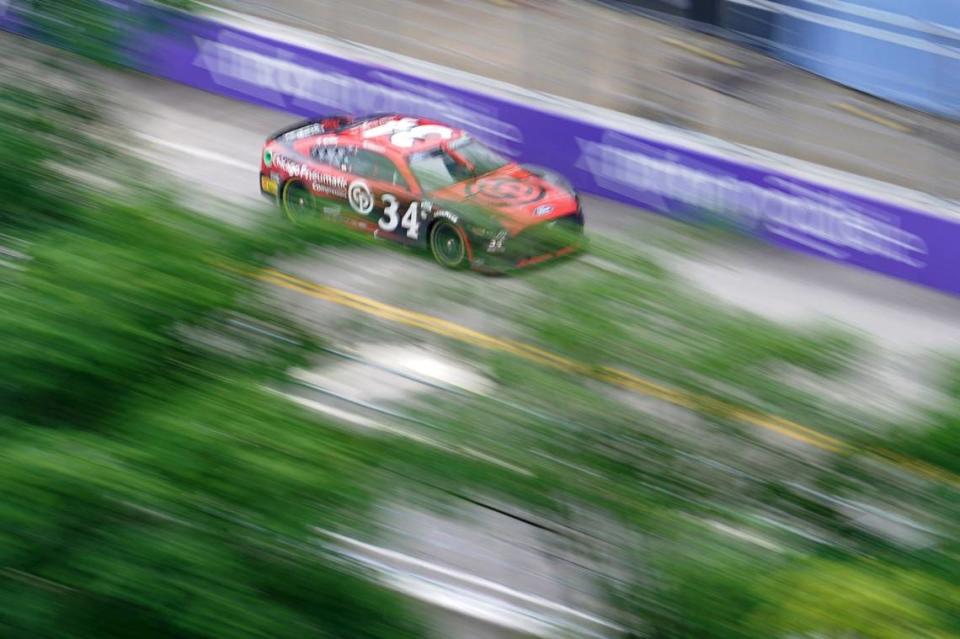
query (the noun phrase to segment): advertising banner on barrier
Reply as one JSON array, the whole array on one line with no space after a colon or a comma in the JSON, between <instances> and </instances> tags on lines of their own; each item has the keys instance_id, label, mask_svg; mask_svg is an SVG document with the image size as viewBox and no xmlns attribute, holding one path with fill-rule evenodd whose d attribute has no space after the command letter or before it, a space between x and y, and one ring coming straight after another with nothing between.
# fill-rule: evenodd
<instances>
[{"instance_id":1,"label":"advertising banner on barrier","mask_svg":"<svg viewBox=\"0 0 960 639\"><path fill-rule=\"evenodd\" d=\"M871 270L960 295L960 220L848 191L821 180L803 178L767 163L746 160L718 151L685 143L682 135L655 138L589 122L574 115L473 90L448 85L381 66L309 49L204 18L165 12L152 21L153 30L128 39L137 45L135 66L148 73L210 91L303 116L339 113L397 112L435 118L471 131L475 136L521 161L543 165L566 175L578 189L631 204L645 210L692 222L723 223L779 246Z\"/></svg>"}]
</instances>

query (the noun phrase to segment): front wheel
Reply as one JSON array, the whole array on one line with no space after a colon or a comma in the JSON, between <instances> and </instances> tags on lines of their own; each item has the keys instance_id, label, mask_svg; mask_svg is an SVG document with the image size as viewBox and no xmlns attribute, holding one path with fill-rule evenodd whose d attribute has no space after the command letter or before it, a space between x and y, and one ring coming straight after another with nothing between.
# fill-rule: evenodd
<instances>
[{"instance_id":1,"label":"front wheel","mask_svg":"<svg viewBox=\"0 0 960 639\"><path fill-rule=\"evenodd\" d=\"M440 220L430 230L429 243L432 255L439 264L452 269L462 269L468 265L468 241L464 232L454 224L446 220Z\"/></svg>"}]
</instances>

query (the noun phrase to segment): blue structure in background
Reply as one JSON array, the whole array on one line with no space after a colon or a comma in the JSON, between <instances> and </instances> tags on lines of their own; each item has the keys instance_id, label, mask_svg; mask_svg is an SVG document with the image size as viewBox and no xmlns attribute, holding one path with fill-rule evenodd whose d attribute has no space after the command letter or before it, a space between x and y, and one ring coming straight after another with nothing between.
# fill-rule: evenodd
<instances>
[{"instance_id":1,"label":"blue structure in background","mask_svg":"<svg viewBox=\"0 0 960 639\"><path fill-rule=\"evenodd\" d=\"M726 0L723 21L726 27L756 42L763 42L765 50L785 61L854 88L901 104L955 119L960 119L960 3L953 0Z\"/></svg>"}]
</instances>

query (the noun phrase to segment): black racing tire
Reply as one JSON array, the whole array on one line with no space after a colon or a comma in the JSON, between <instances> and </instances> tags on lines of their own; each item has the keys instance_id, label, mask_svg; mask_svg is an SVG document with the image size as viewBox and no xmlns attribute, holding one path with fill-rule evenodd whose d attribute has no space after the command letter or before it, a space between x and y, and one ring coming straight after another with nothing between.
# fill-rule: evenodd
<instances>
[{"instance_id":1,"label":"black racing tire","mask_svg":"<svg viewBox=\"0 0 960 639\"><path fill-rule=\"evenodd\" d=\"M286 218L295 225L302 225L314 219L318 215L319 209L316 198L301 182L291 181L283 185L280 200L281 210Z\"/></svg>"},{"instance_id":2,"label":"black racing tire","mask_svg":"<svg viewBox=\"0 0 960 639\"><path fill-rule=\"evenodd\" d=\"M431 227L429 235L429 246L434 259L441 265L447 268L456 270L463 269L469 266L468 247L468 240L465 232L453 223L442 218Z\"/></svg>"}]
</instances>

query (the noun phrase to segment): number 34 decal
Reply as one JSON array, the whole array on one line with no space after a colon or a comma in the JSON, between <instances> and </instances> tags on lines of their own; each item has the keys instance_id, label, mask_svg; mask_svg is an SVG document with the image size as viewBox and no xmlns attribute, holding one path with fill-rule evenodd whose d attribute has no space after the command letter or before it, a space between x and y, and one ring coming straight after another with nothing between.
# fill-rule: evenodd
<instances>
[{"instance_id":1,"label":"number 34 decal","mask_svg":"<svg viewBox=\"0 0 960 639\"><path fill-rule=\"evenodd\" d=\"M420 203L416 201L411 202L406 211L401 217L399 209L401 204L395 195L385 192L381 197L383 204L383 214L378 221L379 228L387 232L395 232L399 226L405 229L407 237L414 239L419 238L420 220ZM374 209L374 198L368 185L361 181L354 181L348 189L348 201L352 209L363 215L369 215Z\"/></svg>"},{"instance_id":2,"label":"number 34 decal","mask_svg":"<svg viewBox=\"0 0 960 639\"><path fill-rule=\"evenodd\" d=\"M379 220L378 224L381 229L388 232L393 232L399 226L407 230L406 235L412 239L417 239L419 234L420 221L419 214L419 201L412 201L401 218L399 214L399 204L398 200L394 195L387 193L382 195L382 200L384 204L384 214Z\"/></svg>"}]
</instances>

